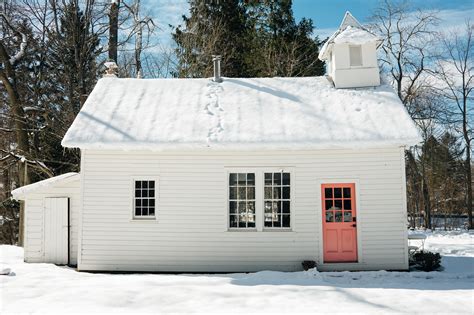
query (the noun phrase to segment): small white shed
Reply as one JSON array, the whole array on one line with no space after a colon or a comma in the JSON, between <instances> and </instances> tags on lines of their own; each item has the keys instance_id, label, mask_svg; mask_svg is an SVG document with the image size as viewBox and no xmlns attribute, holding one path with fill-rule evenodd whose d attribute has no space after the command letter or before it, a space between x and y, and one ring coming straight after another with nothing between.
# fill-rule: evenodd
<instances>
[{"instance_id":1,"label":"small white shed","mask_svg":"<svg viewBox=\"0 0 474 315\"><path fill-rule=\"evenodd\" d=\"M25 204L24 242L25 262L44 262L67 265L77 265L77 254L78 218L80 206L80 178L79 174L71 172L19 188L11 192L15 199L23 201Z\"/></svg>"}]
</instances>

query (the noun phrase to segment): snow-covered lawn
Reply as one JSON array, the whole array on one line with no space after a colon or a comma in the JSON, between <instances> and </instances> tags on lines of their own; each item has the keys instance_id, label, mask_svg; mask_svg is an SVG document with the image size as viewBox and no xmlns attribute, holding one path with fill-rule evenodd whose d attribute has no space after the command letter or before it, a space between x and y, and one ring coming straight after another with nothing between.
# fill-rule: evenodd
<instances>
[{"instance_id":1,"label":"snow-covered lawn","mask_svg":"<svg viewBox=\"0 0 474 315\"><path fill-rule=\"evenodd\" d=\"M0 300L0 313L106 313L124 312L129 313L151 312L156 313L230 313L238 312L253 313L355 313L370 314L393 313L437 313L474 314L474 234L437 232L429 234L424 248L442 253L446 269L441 272L349 272L335 273L301 272L287 273L267 271L249 274L200 275L122 274L102 274L80 273L68 268L45 264L24 264L22 248L0 245L0 265L10 267L13 273L8 276L0 276L1 291Z\"/></svg>"}]
</instances>

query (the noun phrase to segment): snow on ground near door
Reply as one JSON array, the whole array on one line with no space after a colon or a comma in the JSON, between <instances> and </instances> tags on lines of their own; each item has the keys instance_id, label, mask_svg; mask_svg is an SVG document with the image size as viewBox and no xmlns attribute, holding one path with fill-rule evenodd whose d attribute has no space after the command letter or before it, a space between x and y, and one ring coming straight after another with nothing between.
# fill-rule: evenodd
<instances>
[{"instance_id":1,"label":"snow on ground near door","mask_svg":"<svg viewBox=\"0 0 474 315\"><path fill-rule=\"evenodd\" d=\"M102 274L80 273L68 268L45 264L24 264L22 248L0 245L0 265L11 268L14 275L0 277L0 313L105 313L125 312L130 313L150 312L161 313L229 313L239 312L252 313L319 313L330 312L376 314L387 313L431 313L473 314L474 292L474 234L437 232L429 234L424 248L441 252L446 270L442 272L350 272L332 273L300 272L288 273L267 271L249 274L201 275L119 274Z\"/></svg>"}]
</instances>

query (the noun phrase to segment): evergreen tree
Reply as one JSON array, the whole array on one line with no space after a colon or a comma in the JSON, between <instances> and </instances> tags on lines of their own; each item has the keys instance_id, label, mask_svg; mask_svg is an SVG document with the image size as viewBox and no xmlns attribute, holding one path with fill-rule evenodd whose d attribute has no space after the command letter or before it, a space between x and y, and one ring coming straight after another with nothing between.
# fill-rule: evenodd
<instances>
[{"instance_id":1,"label":"evergreen tree","mask_svg":"<svg viewBox=\"0 0 474 315\"><path fill-rule=\"evenodd\" d=\"M50 42L49 44L51 57L50 62L52 69L56 74L56 80L62 85L64 98L67 102L67 106L66 110L70 110L74 117L79 111L83 103L94 86L98 78L97 59L101 51L98 47L99 43L99 38L97 34L91 32L91 20L81 10L76 1L70 1L64 6L60 20L60 24L59 31L49 34Z\"/></svg>"},{"instance_id":2,"label":"evergreen tree","mask_svg":"<svg viewBox=\"0 0 474 315\"><path fill-rule=\"evenodd\" d=\"M248 41L249 29L247 23L247 17L244 5L238 0L212 1L190 0L190 17L183 16L184 27L178 25L172 36L177 45L176 53L178 60L178 68L174 75L178 77L208 77L212 75L213 69L211 60L213 55L222 55L222 75L230 77L245 77L250 75L245 56L249 52Z\"/></svg>"},{"instance_id":3,"label":"evergreen tree","mask_svg":"<svg viewBox=\"0 0 474 315\"><path fill-rule=\"evenodd\" d=\"M82 106L95 84L99 75L98 71L97 60L100 53L98 35L91 30L91 22L81 9L76 1L68 1L60 12L58 31L49 33L47 68L48 67L52 77L50 81L55 83L54 93L50 93L50 100L48 104L45 127L40 140L44 151L43 156L52 161L51 165L55 171L60 173L77 169L79 162L79 150L64 150L60 144L62 138Z\"/></svg>"},{"instance_id":4,"label":"evergreen tree","mask_svg":"<svg viewBox=\"0 0 474 315\"><path fill-rule=\"evenodd\" d=\"M324 63L318 59L320 41L316 38L312 38L313 22L309 19L304 19L297 24L294 19L291 0L241 1L237 0L225 1L208 1L190 0L190 17L183 16L185 27L178 26L173 34L173 38L177 45L178 68L174 76L181 77L208 77L212 75L212 67L211 58L214 53L222 55L222 70L224 76L233 77L309 76L324 75Z\"/></svg>"},{"instance_id":5,"label":"evergreen tree","mask_svg":"<svg viewBox=\"0 0 474 315\"><path fill-rule=\"evenodd\" d=\"M249 1L248 6L251 23L254 30L253 42L254 52L251 62L256 76L282 76L286 77L299 76L318 76L323 75L325 71L323 62L318 59L320 41L316 38L312 38L313 26L312 20L303 18L299 23L296 23L293 14L291 0L265 0L263 1Z\"/></svg>"},{"instance_id":6,"label":"evergreen tree","mask_svg":"<svg viewBox=\"0 0 474 315\"><path fill-rule=\"evenodd\" d=\"M463 202L466 190L463 184L463 178L464 174L462 160L463 152L456 137L449 133L444 133L441 137L429 136L421 148L421 153L416 160L414 156L409 150L406 155L407 193L408 210L412 223L412 227L415 227L416 218L423 218L423 226L427 228L435 227L441 225L439 217L444 216L444 227L448 228L447 216L458 215L463 213ZM424 176L421 175L423 170Z\"/></svg>"}]
</instances>

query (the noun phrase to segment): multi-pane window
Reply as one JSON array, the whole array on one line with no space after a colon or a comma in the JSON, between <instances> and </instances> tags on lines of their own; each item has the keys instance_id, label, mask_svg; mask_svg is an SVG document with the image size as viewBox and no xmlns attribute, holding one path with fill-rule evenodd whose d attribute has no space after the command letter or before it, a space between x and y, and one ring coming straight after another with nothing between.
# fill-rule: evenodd
<instances>
[{"instance_id":1,"label":"multi-pane window","mask_svg":"<svg viewBox=\"0 0 474 315\"><path fill-rule=\"evenodd\" d=\"M134 203L134 218L140 218L155 217L155 180L135 180Z\"/></svg>"},{"instance_id":2,"label":"multi-pane window","mask_svg":"<svg viewBox=\"0 0 474 315\"><path fill-rule=\"evenodd\" d=\"M342 186L337 187L324 187L324 205L326 222L353 222L354 199L352 191L350 186Z\"/></svg>"},{"instance_id":3,"label":"multi-pane window","mask_svg":"<svg viewBox=\"0 0 474 315\"><path fill-rule=\"evenodd\" d=\"M255 212L255 173L229 173L229 213L230 217L229 224L229 228L255 228L255 223L256 219Z\"/></svg>"},{"instance_id":4,"label":"multi-pane window","mask_svg":"<svg viewBox=\"0 0 474 315\"><path fill-rule=\"evenodd\" d=\"M349 45L350 61L350 66L362 66L362 52L361 45L351 45L350 47Z\"/></svg>"},{"instance_id":5,"label":"multi-pane window","mask_svg":"<svg viewBox=\"0 0 474 315\"><path fill-rule=\"evenodd\" d=\"M273 173L264 173L264 227L281 228L290 228L290 173L280 172L275 172Z\"/></svg>"}]
</instances>

